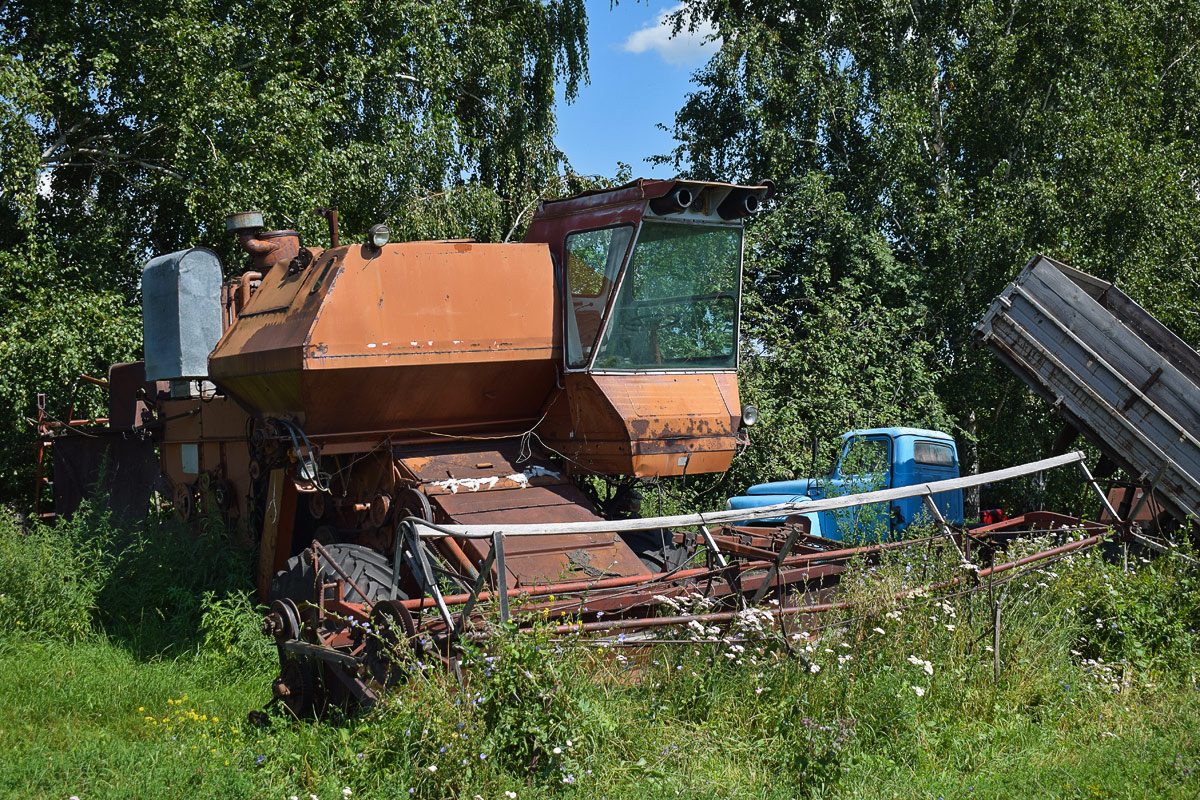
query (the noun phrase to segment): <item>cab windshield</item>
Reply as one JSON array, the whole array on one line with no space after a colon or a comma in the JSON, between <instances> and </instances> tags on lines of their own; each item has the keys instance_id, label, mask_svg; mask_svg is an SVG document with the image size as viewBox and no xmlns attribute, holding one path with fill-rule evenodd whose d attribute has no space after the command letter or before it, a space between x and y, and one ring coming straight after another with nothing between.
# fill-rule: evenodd
<instances>
[{"instance_id":1,"label":"cab windshield","mask_svg":"<svg viewBox=\"0 0 1200 800\"><path fill-rule=\"evenodd\" d=\"M644 220L623 276L593 364L594 369L733 369L736 365L742 227Z\"/></svg>"}]
</instances>

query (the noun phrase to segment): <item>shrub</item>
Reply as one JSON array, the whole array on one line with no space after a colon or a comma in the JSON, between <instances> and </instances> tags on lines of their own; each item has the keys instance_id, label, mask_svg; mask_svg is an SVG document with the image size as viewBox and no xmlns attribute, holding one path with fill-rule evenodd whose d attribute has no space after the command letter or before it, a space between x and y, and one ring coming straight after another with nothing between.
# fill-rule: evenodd
<instances>
[{"instance_id":1,"label":"shrub","mask_svg":"<svg viewBox=\"0 0 1200 800\"><path fill-rule=\"evenodd\" d=\"M1117 560L1095 564L1096 568L1078 576L1077 589L1082 596L1080 614L1084 628L1082 649L1088 656L1109 661L1125 661L1143 668L1162 667L1184 670L1195 667L1198 654L1196 636L1200 626L1200 573L1184 559L1171 556L1159 556L1152 559L1130 555L1128 570Z\"/></svg>"},{"instance_id":2,"label":"shrub","mask_svg":"<svg viewBox=\"0 0 1200 800\"><path fill-rule=\"evenodd\" d=\"M223 597L212 591L206 591L202 597L200 631L203 654L223 663L227 668L242 673L261 673L275 661L275 649L272 641L260 632L264 613L253 601L250 591L235 591Z\"/></svg>"},{"instance_id":3,"label":"shrub","mask_svg":"<svg viewBox=\"0 0 1200 800\"><path fill-rule=\"evenodd\" d=\"M74 524L55 529L36 523L26 532L11 511L0 507L0 635L22 631L36 636L73 640L89 635L100 595L112 569L112 560L104 547L112 532L106 515L85 505L76 513Z\"/></svg>"},{"instance_id":4,"label":"shrub","mask_svg":"<svg viewBox=\"0 0 1200 800\"><path fill-rule=\"evenodd\" d=\"M172 517L155 513L142 521L116 524L109 513L86 504L53 527L36 522L26 531L11 511L0 509L0 633L23 631L52 638L77 639L100 630L145 655L194 649L206 636L219 643L218 652L238 650L237 659L256 659L256 647L243 638L253 615L249 605L250 565L247 555L219 525L208 525L201 536L189 531ZM207 611L210 618L208 630L200 630Z\"/></svg>"}]
</instances>

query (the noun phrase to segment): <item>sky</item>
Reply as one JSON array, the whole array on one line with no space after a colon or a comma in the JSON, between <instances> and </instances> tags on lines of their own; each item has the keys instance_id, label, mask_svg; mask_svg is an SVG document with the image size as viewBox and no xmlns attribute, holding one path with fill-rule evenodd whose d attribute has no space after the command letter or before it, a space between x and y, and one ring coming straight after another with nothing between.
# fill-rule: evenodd
<instances>
[{"instance_id":1,"label":"sky","mask_svg":"<svg viewBox=\"0 0 1200 800\"><path fill-rule=\"evenodd\" d=\"M565 103L560 86L557 111L558 131L556 141L577 173L615 177L618 162L629 163L634 177L673 177L676 171L671 165L655 167L645 161L648 156L670 153L676 143L669 132L656 129L658 122L672 129L675 112L681 107L688 92L695 90L690 77L716 51L717 43L704 43L704 31L671 37L669 27L661 24L666 14L678 7L677 2L627 0L612 8L609 0L587 0L590 83L581 85L574 103Z\"/></svg>"}]
</instances>

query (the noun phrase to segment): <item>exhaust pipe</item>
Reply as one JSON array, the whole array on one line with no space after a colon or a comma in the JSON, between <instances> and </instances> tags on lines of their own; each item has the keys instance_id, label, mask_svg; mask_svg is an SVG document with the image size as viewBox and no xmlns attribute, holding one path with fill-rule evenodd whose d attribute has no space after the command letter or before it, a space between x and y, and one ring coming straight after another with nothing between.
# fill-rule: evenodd
<instances>
[{"instance_id":1,"label":"exhaust pipe","mask_svg":"<svg viewBox=\"0 0 1200 800\"><path fill-rule=\"evenodd\" d=\"M682 212L690 206L694 199L691 190L685 187L680 187L664 196L650 200L649 205L654 214L663 215Z\"/></svg>"},{"instance_id":2,"label":"exhaust pipe","mask_svg":"<svg viewBox=\"0 0 1200 800\"><path fill-rule=\"evenodd\" d=\"M226 231L237 234L241 247L252 256L256 271L266 273L277 261L290 260L298 255L300 249L299 234L294 230L263 231L263 217L261 212L246 212L230 215L226 220Z\"/></svg>"},{"instance_id":3,"label":"exhaust pipe","mask_svg":"<svg viewBox=\"0 0 1200 800\"><path fill-rule=\"evenodd\" d=\"M758 196L753 190L734 190L720 204L717 209L718 215L724 220L730 220L737 219L757 211L761 205Z\"/></svg>"}]
</instances>

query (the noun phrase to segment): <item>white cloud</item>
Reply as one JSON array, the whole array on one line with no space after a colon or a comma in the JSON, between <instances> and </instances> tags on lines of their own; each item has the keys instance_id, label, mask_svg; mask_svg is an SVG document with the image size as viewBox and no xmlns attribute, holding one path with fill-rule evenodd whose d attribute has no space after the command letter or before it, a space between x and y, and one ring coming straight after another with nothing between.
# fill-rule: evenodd
<instances>
[{"instance_id":1,"label":"white cloud","mask_svg":"<svg viewBox=\"0 0 1200 800\"><path fill-rule=\"evenodd\" d=\"M623 45L625 51L637 54L653 51L658 53L667 63L678 66L695 63L707 57L720 46L720 39L707 40L716 31L707 23L703 23L690 32L684 27L677 35L673 35L673 27L669 19L670 15L684 7L680 4L658 14L655 22L631 34Z\"/></svg>"}]
</instances>

